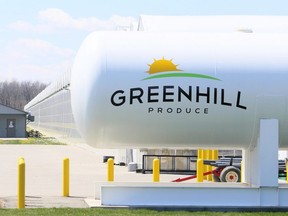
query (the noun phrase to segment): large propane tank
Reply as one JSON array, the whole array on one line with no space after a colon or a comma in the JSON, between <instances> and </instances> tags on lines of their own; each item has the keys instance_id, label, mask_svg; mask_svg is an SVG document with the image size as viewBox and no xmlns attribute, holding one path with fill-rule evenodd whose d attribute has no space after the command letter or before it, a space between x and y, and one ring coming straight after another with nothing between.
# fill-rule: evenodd
<instances>
[{"instance_id":1,"label":"large propane tank","mask_svg":"<svg viewBox=\"0 0 288 216\"><path fill-rule=\"evenodd\" d=\"M288 147L288 114L287 107L288 85L288 34L221 33L123 32L96 32L90 34L81 45L73 65L71 87L73 115L83 137L89 145L101 148L120 148L173 147L178 148L185 147L234 148L247 148L257 142L260 119L273 118L280 120L280 148Z\"/></svg>"}]
</instances>

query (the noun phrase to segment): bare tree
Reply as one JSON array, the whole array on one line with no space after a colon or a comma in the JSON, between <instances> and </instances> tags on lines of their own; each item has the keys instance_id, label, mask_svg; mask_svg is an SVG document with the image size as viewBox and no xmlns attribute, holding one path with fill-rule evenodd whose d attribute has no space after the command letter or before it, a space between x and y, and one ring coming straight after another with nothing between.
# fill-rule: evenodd
<instances>
[{"instance_id":1,"label":"bare tree","mask_svg":"<svg viewBox=\"0 0 288 216\"><path fill-rule=\"evenodd\" d=\"M45 89L47 85L38 81L34 82L28 81L19 82L15 80L9 82L8 81L0 82L0 103L17 109L23 110L25 105L44 89Z\"/></svg>"}]
</instances>

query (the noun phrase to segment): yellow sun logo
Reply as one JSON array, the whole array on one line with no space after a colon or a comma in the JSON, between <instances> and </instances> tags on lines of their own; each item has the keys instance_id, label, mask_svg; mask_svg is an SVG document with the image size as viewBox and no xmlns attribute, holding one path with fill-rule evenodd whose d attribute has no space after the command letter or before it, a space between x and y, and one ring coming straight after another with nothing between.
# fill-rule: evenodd
<instances>
[{"instance_id":1,"label":"yellow sun logo","mask_svg":"<svg viewBox=\"0 0 288 216\"><path fill-rule=\"evenodd\" d=\"M176 65L171 61L174 59L168 60L167 60L163 57L162 59L158 60L154 59L154 62L152 64L148 64L149 68L150 67L148 72L149 74L153 74L162 72L173 71L183 71L177 68L178 65Z\"/></svg>"},{"instance_id":2,"label":"yellow sun logo","mask_svg":"<svg viewBox=\"0 0 288 216\"><path fill-rule=\"evenodd\" d=\"M185 71L183 71L177 68L178 64L174 64L172 61L173 59L168 60L163 57L163 58L158 60L154 58L154 62L152 64L148 64L149 68L149 70L145 72L149 73L149 76L141 80L147 80L163 78L197 78L215 80L221 81L219 80L221 79L214 77L203 74L192 73Z\"/></svg>"}]
</instances>

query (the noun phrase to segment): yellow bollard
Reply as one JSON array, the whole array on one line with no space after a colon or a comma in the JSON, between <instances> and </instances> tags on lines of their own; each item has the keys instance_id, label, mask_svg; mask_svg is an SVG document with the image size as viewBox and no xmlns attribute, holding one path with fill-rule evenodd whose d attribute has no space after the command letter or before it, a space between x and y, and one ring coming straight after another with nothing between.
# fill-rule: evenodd
<instances>
[{"instance_id":1,"label":"yellow bollard","mask_svg":"<svg viewBox=\"0 0 288 216\"><path fill-rule=\"evenodd\" d=\"M203 149L198 149L197 155L197 159L203 159Z\"/></svg>"},{"instance_id":2,"label":"yellow bollard","mask_svg":"<svg viewBox=\"0 0 288 216\"><path fill-rule=\"evenodd\" d=\"M25 208L25 162L24 158L20 157L18 160L18 208Z\"/></svg>"},{"instance_id":3,"label":"yellow bollard","mask_svg":"<svg viewBox=\"0 0 288 216\"><path fill-rule=\"evenodd\" d=\"M201 159L206 160L208 159L208 150L203 150L203 158ZM208 172L208 165L204 165L204 172ZM207 175L203 177L205 178L203 179L208 180L208 175Z\"/></svg>"},{"instance_id":4,"label":"yellow bollard","mask_svg":"<svg viewBox=\"0 0 288 216\"><path fill-rule=\"evenodd\" d=\"M107 177L107 181L109 182L113 182L114 180L114 160L111 158L110 157L107 161L108 168Z\"/></svg>"},{"instance_id":5,"label":"yellow bollard","mask_svg":"<svg viewBox=\"0 0 288 216\"><path fill-rule=\"evenodd\" d=\"M218 160L218 150L212 150L212 160ZM212 181L215 182L213 177L212 177ZM216 167L212 168L212 169L216 169L214 168ZM211 175L213 176L213 174Z\"/></svg>"},{"instance_id":6,"label":"yellow bollard","mask_svg":"<svg viewBox=\"0 0 288 216\"><path fill-rule=\"evenodd\" d=\"M197 162L197 171L196 169L197 174L196 172L197 178L197 182L203 182L203 178L204 180L203 176L204 168L203 159L198 159Z\"/></svg>"},{"instance_id":7,"label":"yellow bollard","mask_svg":"<svg viewBox=\"0 0 288 216\"><path fill-rule=\"evenodd\" d=\"M212 160L213 154L212 155L212 150L207 150L208 152L208 160ZM211 181L213 180L213 176L212 175L214 174L207 175L208 179L206 180ZM210 165L206 166L208 167L207 170L207 171L211 172L209 171L212 171L213 167Z\"/></svg>"},{"instance_id":8,"label":"yellow bollard","mask_svg":"<svg viewBox=\"0 0 288 216\"><path fill-rule=\"evenodd\" d=\"M68 197L69 195L69 174L70 176L69 171L69 158L64 158L63 161L63 195L64 197Z\"/></svg>"},{"instance_id":9,"label":"yellow bollard","mask_svg":"<svg viewBox=\"0 0 288 216\"><path fill-rule=\"evenodd\" d=\"M212 150L212 160L218 160L218 150Z\"/></svg>"},{"instance_id":10,"label":"yellow bollard","mask_svg":"<svg viewBox=\"0 0 288 216\"><path fill-rule=\"evenodd\" d=\"M153 162L153 182L159 182L160 180L160 163L159 159L154 159Z\"/></svg>"},{"instance_id":11,"label":"yellow bollard","mask_svg":"<svg viewBox=\"0 0 288 216\"><path fill-rule=\"evenodd\" d=\"M205 151L207 150L202 149L198 149L197 155L197 159L196 166L197 168L197 164L199 158L200 159L204 160L205 158ZM207 166L203 166L203 172L205 172L205 167ZM205 178L207 177L202 177Z\"/></svg>"}]
</instances>

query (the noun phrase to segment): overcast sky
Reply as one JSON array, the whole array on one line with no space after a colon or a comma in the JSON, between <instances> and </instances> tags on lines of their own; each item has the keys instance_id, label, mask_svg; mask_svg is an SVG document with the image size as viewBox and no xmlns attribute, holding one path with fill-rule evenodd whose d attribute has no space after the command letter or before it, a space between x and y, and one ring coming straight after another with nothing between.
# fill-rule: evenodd
<instances>
[{"instance_id":1,"label":"overcast sky","mask_svg":"<svg viewBox=\"0 0 288 216\"><path fill-rule=\"evenodd\" d=\"M15 79L19 81L26 80L38 80L47 83L52 82L60 74L68 70L71 66L76 52L86 35L93 31L106 30L115 30L116 26L138 21L140 15L249 15L288 15L288 0L100 0L83 0L79 1L67 0L51 0L47 1L29 0L0 0L0 81Z\"/></svg>"}]
</instances>

